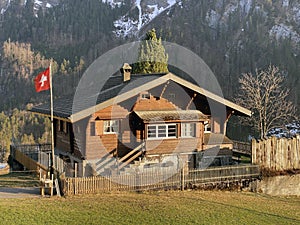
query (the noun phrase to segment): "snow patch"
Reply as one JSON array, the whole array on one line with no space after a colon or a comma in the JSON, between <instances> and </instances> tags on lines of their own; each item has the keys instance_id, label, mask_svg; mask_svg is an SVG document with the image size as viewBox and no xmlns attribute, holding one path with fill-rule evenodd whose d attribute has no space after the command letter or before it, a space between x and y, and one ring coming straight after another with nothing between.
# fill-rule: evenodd
<instances>
[{"instance_id":1,"label":"snow patch","mask_svg":"<svg viewBox=\"0 0 300 225\"><path fill-rule=\"evenodd\" d=\"M293 30L293 28L288 26L284 24L280 24L278 25L274 25L269 32L270 37L271 36L274 36L276 40L285 39L289 38L295 43L299 43L300 41L300 36L297 32Z\"/></svg>"},{"instance_id":2,"label":"snow patch","mask_svg":"<svg viewBox=\"0 0 300 225\"><path fill-rule=\"evenodd\" d=\"M300 122L295 122L288 124L283 128L275 128L270 130L267 135L270 136L275 136L279 138L284 137L288 138L293 137L300 134Z\"/></svg>"},{"instance_id":3,"label":"snow patch","mask_svg":"<svg viewBox=\"0 0 300 225\"><path fill-rule=\"evenodd\" d=\"M35 0L34 4L37 5L42 6L43 2L38 0Z\"/></svg>"},{"instance_id":4,"label":"snow patch","mask_svg":"<svg viewBox=\"0 0 300 225\"><path fill-rule=\"evenodd\" d=\"M114 22L114 25L116 29L114 33L115 33L115 35L119 37L123 37L137 35L137 33L140 29L151 21L160 14L171 7L176 4L182 4L181 1L176 0L158 1L148 1L135 0L134 3L135 6L138 10L138 18L139 19L135 20L129 17L129 14L121 16L119 19ZM102 0L103 1L107 2L105 1L107 0Z\"/></svg>"},{"instance_id":5,"label":"snow patch","mask_svg":"<svg viewBox=\"0 0 300 225\"><path fill-rule=\"evenodd\" d=\"M289 5L289 0L282 0L282 6L284 7L288 7Z\"/></svg>"},{"instance_id":6,"label":"snow patch","mask_svg":"<svg viewBox=\"0 0 300 225\"><path fill-rule=\"evenodd\" d=\"M214 10L211 10L207 12L206 17L206 21L207 21L209 26L212 28L217 28L219 20L220 20L221 16L221 15Z\"/></svg>"},{"instance_id":7,"label":"snow patch","mask_svg":"<svg viewBox=\"0 0 300 225\"><path fill-rule=\"evenodd\" d=\"M121 0L102 0L103 3L105 3L109 4L112 8L121 7L123 1Z\"/></svg>"},{"instance_id":8,"label":"snow patch","mask_svg":"<svg viewBox=\"0 0 300 225\"><path fill-rule=\"evenodd\" d=\"M300 4L296 4L292 9L293 13L293 18L295 22L299 25L300 25Z\"/></svg>"},{"instance_id":9,"label":"snow patch","mask_svg":"<svg viewBox=\"0 0 300 225\"><path fill-rule=\"evenodd\" d=\"M243 10L241 11L247 14L249 14L252 4L253 3L252 0L240 0L239 4L241 9Z\"/></svg>"},{"instance_id":10,"label":"snow patch","mask_svg":"<svg viewBox=\"0 0 300 225\"><path fill-rule=\"evenodd\" d=\"M116 29L114 32L117 37L126 37L131 35L138 31L137 28L137 21L134 21L129 18L125 17L127 16L122 16L120 19L114 22L114 25Z\"/></svg>"},{"instance_id":11,"label":"snow patch","mask_svg":"<svg viewBox=\"0 0 300 225\"><path fill-rule=\"evenodd\" d=\"M1 9L1 14L4 14L9 7L11 3L11 0L8 0L7 3L6 7Z\"/></svg>"},{"instance_id":12,"label":"snow patch","mask_svg":"<svg viewBox=\"0 0 300 225\"><path fill-rule=\"evenodd\" d=\"M143 23L142 20L142 13L141 0L136 0L136 5L138 9L139 13L139 16L138 27L137 27L139 31L141 28Z\"/></svg>"},{"instance_id":13,"label":"snow patch","mask_svg":"<svg viewBox=\"0 0 300 225\"><path fill-rule=\"evenodd\" d=\"M238 8L238 6L237 5L229 4L226 8L224 14L223 14L226 19L229 18L230 15L235 12Z\"/></svg>"}]
</instances>

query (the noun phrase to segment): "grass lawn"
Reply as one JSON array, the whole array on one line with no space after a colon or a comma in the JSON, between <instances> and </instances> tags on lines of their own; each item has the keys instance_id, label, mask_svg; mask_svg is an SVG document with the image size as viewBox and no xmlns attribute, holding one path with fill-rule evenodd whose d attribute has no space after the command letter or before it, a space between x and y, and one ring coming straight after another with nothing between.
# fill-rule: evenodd
<instances>
[{"instance_id":1,"label":"grass lawn","mask_svg":"<svg viewBox=\"0 0 300 225\"><path fill-rule=\"evenodd\" d=\"M107 224L217 224L300 224L300 198L292 197L272 197L265 195L243 192L213 191L199 191L178 191L139 193L131 193L127 192L115 193L107 193L96 195L90 195L61 198L54 197L50 198L14 199L0 199L0 224Z\"/></svg>"}]
</instances>

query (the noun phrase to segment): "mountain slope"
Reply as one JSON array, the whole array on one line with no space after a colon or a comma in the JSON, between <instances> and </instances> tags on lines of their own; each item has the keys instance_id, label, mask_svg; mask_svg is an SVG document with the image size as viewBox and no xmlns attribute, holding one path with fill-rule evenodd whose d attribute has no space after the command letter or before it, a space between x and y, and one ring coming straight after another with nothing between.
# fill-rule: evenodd
<instances>
[{"instance_id":1,"label":"mountain slope","mask_svg":"<svg viewBox=\"0 0 300 225\"><path fill-rule=\"evenodd\" d=\"M66 59L74 67L82 58L87 66L96 58L111 48L129 41L137 40L143 36L146 31L154 27L163 39L170 42L174 42L190 49L202 57L206 63L210 66L223 88L224 95L231 99L237 90L239 76L244 72L251 72L258 68L264 68L271 64L278 65L286 75L289 87L292 93L291 97L297 105L300 94L298 73L300 65L299 47L300 43L300 2L289 0L272 1L260 0L138 0L91 0L87 1L77 0L0 0L1 13L0 18L0 43L9 39L14 42L21 42L30 43L33 50L39 52L47 58L54 58L60 66Z\"/></svg>"}]
</instances>

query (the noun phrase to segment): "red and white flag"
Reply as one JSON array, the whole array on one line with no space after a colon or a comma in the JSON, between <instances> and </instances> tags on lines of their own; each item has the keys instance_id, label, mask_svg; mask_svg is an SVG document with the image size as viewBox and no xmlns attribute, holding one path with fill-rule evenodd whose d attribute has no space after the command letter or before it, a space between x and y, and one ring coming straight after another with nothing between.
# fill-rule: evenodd
<instances>
[{"instance_id":1,"label":"red and white flag","mask_svg":"<svg viewBox=\"0 0 300 225\"><path fill-rule=\"evenodd\" d=\"M38 92L50 89L50 68L48 67L47 69L42 72L38 74L34 80L36 92Z\"/></svg>"}]
</instances>

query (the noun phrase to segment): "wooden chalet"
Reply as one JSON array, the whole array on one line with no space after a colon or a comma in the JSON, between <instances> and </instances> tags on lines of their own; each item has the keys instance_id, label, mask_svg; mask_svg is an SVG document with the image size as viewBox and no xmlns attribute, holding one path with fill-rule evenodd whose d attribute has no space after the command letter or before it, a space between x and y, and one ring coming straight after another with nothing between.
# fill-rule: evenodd
<instances>
[{"instance_id":1,"label":"wooden chalet","mask_svg":"<svg viewBox=\"0 0 300 225\"><path fill-rule=\"evenodd\" d=\"M83 97L82 105L74 111L73 98L62 98L54 101L54 116L55 154L76 168L78 176L98 175L123 171L137 169L141 170L149 168L171 168L184 165L189 168L199 168L207 163L202 160L204 156L216 156L220 159L226 157L225 164L230 164L231 151L233 143L226 135L226 125L231 115L251 116L250 111L200 87L190 79L184 78L171 73L159 74L131 75L128 69L124 69L120 75L110 77L98 94L96 103L93 107L85 106ZM50 117L49 103L32 108L32 112ZM215 109L224 107L225 115L212 113L212 104Z\"/></svg>"}]
</instances>

